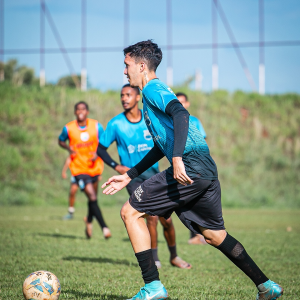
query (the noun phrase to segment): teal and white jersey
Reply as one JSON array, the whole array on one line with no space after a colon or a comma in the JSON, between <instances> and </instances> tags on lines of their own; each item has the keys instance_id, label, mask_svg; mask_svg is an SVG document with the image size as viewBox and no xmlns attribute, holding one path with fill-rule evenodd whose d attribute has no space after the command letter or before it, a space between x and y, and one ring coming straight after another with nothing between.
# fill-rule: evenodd
<instances>
[{"instance_id":1,"label":"teal and white jersey","mask_svg":"<svg viewBox=\"0 0 300 300\"><path fill-rule=\"evenodd\" d=\"M121 164L127 167L131 168L141 161L144 157L154 146L152 138L144 121L143 113L140 122L136 123L132 123L126 118L125 113L121 113L109 121L106 128L105 132L101 135L100 142L103 146L107 148L114 142L116 142L119 156ZM147 179L159 172L158 167L158 162L149 169L141 175L142 178Z\"/></svg>"},{"instance_id":2,"label":"teal and white jersey","mask_svg":"<svg viewBox=\"0 0 300 300\"><path fill-rule=\"evenodd\" d=\"M154 141L172 165L172 160L174 144L174 129L172 117L166 114L165 110L168 104L173 100L177 99L177 97L169 87L158 79L153 79L146 84L142 91L143 99L143 109L145 121L148 129ZM213 160L210 156L209 148L203 136L189 117L189 127L187 139L183 156L186 168L187 169L194 173L201 174L201 177L213 180L217 178L217 171L216 166ZM195 157L197 157L199 161L198 165L195 166Z\"/></svg>"}]
</instances>

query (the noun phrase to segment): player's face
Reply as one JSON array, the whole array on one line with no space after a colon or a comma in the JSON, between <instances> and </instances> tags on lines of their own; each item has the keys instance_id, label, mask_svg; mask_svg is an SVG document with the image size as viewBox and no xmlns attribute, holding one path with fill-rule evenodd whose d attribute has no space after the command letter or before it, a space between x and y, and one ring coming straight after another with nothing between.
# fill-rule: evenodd
<instances>
[{"instance_id":1,"label":"player's face","mask_svg":"<svg viewBox=\"0 0 300 300\"><path fill-rule=\"evenodd\" d=\"M140 86L141 80L142 82L141 77L142 75L140 71L140 65L138 62L137 64L134 58L133 58L128 54L126 54L124 61L125 67L124 71L124 75L126 75L128 79L129 84L134 87L136 87Z\"/></svg>"},{"instance_id":2,"label":"player's face","mask_svg":"<svg viewBox=\"0 0 300 300\"><path fill-rule=\"evenodd\" d=\"M139 100L140 100L140 95L137 95L136 91L133 88L129 87L124 87L121 91L121 102L123 107L125 111L127 111L131 109L137 105Z\"/></svg>"},{"instance_id":3,"label":"player's face","mask_svg":"<svg viewBox=\"0 0 300 300\"><path fill-rule=\"evenodd\" d=\"M85 121L89 113L89 112L84 104L79 104L76 109L75 111L75 115L78 121Z\"/></svg>"},{"instance_id":4,"label":"player's face","mask_svg":"<svg viewBox=\"0 0 300 300\"><path fill-rule=\"evenodd\" d=\"M177 98L186 110L190 105L191 104L187 101L186 100L185 96L177 96Z\"/></svg>"}]
</instances>

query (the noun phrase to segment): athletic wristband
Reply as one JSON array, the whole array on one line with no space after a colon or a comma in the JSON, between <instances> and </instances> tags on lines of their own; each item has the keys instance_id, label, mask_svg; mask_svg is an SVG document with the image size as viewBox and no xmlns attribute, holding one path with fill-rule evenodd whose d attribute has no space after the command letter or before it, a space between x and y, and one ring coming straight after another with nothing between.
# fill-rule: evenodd
<instances>
[{"instance_id":1,"label":"athletic wristband","mask_svg":"<svg viewBox=\"0 0 300 300\"><path fill-rule=\"evenodd\" d=\"M136 168L134 167L132 168L128 171L127 170L127 175L132 179L133 179L139 176L139 174Z\"/></svg>"}]
</instances>

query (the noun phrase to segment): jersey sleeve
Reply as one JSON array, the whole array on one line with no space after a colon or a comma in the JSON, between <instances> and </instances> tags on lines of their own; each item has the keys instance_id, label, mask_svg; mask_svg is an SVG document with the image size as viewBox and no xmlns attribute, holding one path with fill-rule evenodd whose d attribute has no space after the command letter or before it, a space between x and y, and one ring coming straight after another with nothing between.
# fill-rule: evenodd
<instances>
[{"instance_id":1,"label":"jersey sleeve","mask_svg":"<svg viewBox=\"0 0 300 300\"><path fill-rule=\"evenodd\" d=\"M113 123L111 122L112 121L108 122L106 129L101 135L99 138L99 143L105 147L107 148L115 141L116 137L115 127Z\"/></svg>"},{"instance_id":2,"label":"jersey sleeve","mask_svg":"<svg viewBox=\"0 0 300 300\"><path fill-rule=\"evenodd\" d=\"M68 131L66 126L64 126L60 135L59 136L59 140L63 142L64 142L68 139L69 139L68 135Z\"/></svg>"},{"instance_id":3,"label":"jersey sleeve","mask_svg":"<svg viewBox=\"0 0 300 300\"><path fill-rule=\"evenodd\" d=\"M99 143L101 138L101 137L104 132L104 130L102 124L100 124L99 121L97 125L98 129L97 127L98 131L98 135Z\"/></svg>"},{"instance_id":4,"label":"jersey sleeve","mask_svg":"<svg viewBox=\"0 0 300 300\"><path fill-rule=\"evenodd\" d=\"M165 110L168 104L173 100L177 100L177 98L173 91L169 88L160 84L151 84L146 90L146 95L149 100L151 104L158 108L162 111L165 112Z\"/></svg>"}]
</instances>

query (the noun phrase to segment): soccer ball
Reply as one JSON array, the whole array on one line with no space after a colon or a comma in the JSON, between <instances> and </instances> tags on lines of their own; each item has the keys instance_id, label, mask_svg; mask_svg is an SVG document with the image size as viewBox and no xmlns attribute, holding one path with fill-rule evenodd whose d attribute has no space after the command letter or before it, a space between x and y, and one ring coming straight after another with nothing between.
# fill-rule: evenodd
<instances>
[{"instance_id":1,"label":"soccer ball","mask_svg":"<svg viewBox=\"0 0 300 300\"><path fill-rule=\"evenodd\" d=\"M56 300L60 297L61 288L60 283L58 279L53 273L46 271L37 271L30 274L25 280L23 284L23 294L26 300Z\"/></svg>"}]
</instances>

